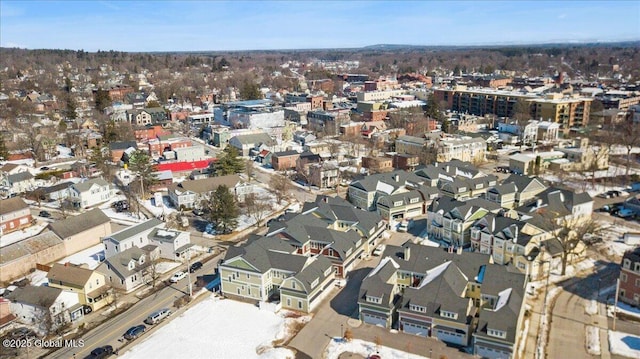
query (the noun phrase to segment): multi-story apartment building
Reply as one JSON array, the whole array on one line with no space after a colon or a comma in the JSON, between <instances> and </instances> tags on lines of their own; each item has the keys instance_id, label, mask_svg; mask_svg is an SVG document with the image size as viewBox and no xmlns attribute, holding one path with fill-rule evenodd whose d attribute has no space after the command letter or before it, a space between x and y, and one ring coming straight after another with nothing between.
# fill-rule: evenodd
<instances>
[{"instance_id":1,"label":"multi-story apartment building","mask_svg":"<svg viewBox=\"0 0 640 359\"><path fill-rule=\"evenodd\" d=\"M560 124L560 130L567 134L571 127L581 127L587 124L590 113L590 105L594 98L589 98L552 93L546 95L542 97L536 93L530 93L519 91L496 90L487 88L468 88L464 86L458 86L454 88L440 88L434 90L434 95L437 101L446 102L449 110L483 116L487 114L491 114L501 117L514 117L517 101L524 101L530 104L530 112L531 118L546 120Z\"/></svg>"},{"instance_id":2,"label":"multi-story apartment building","mask_svg":"<svg viewBox=\"0 0 640 359\"><path fill-rule=\"evenodd\" d=\"M636 249L625 252L622 260L621 267L620 278L619 299L624 302L633 306L640 307L640 247L634 248Z\"/></svg>"}]
</instances>

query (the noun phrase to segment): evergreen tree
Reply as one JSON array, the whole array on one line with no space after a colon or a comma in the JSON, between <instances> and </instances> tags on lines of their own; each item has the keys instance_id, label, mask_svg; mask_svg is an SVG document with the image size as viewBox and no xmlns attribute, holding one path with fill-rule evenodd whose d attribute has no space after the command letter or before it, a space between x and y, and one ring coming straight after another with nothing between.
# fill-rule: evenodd
<instances>
[{"instance_id":1,"label":"evergreen tree","mask_svg":"<svg viewBox=\"0 0 640 359\"><path fill-rule=\"evenodd\" d=\"M438 120L442 120L444 116L442 114L440 110L440 107L433 94L430 94L427 100L426 109L425 115L431 118Z\"/></svg>"},{"instance_id":2,"label":"evergreen tree","mask_svg":"<svg viewBox=\"0 0 640 359\"><path fill-rule=\"evenodd\" d=\"M235 229L237 226L237 219L240 213L236 200L226 185L220 185L210 196L204 205L209 209L209 220L214 223L224 232Z\"/></svg>"},{"instance_id":3,"label":"evergreen tree","mask_svg":"<svg viewBox=\"0 0 640 359\"><path fill-rule=\"evenodd\" d=\"M0 159L5 160L8 158L9 154L4 137L2 133L0 131Z\"/></svg>"},{"instance_id":4,"label":"evergreen tree","mask_svg":"<svg viewBox=\"0 0 640 359\"><path fill-rule=\"evenodd\" d=\"M131 155L129 159L129 169L137 175L142 183L142 194L144 198L144 191L157 182L157 179L153 173L156 171L155 166L152 161L151 157L144 151L140 150L135 150Z\"/></svg>"},{"instance_id":5,"label":"evergreen tree","mask_svg":"<svg viewBox=\"0 0 640 359\"><path fill-rule=\"evenodd\" d=\"M77 106L75 101L71 95L67 95L66 103L66 107L64 113L66 118L69 119L76 119L77 117L76 110Z\"/></svg>"},{"instance_id":6,"label":"evergreen tree","mask_svg":"<svg viewBox=\"0 0 640 359\"><path fill-rule=\"evenodd\" d=\"M95 94L95 101L96 109L101 112L103 112L105 108L109 106L111 104L111 100L108 91L102 89L98 89Z\"/></svg>"},{"instance_id":7,"label":"evergreen tree","mask_svg":"<svg viewBox=\"0 0 640 359\"><path fill-rule=\"evenodd\" d=\"M245 164L239 156L239 154L236 148L232 146L227 146L224 151L224 155L217 160L213 165L215 176L221 176L239 173L245 171Z\"/></svg>"},{"instance_id":8,"label":"evergreen tree","mask_svg":"<svg viewBox=\"0 0 640 359\"><path fill-rule=\"evenodd\" d=\"M258 84L252 82L246 81L245 81L242 86L240 90L240 97L245 100L251 100L262 99L263 97Z\"/></svg>"}]
</instances>

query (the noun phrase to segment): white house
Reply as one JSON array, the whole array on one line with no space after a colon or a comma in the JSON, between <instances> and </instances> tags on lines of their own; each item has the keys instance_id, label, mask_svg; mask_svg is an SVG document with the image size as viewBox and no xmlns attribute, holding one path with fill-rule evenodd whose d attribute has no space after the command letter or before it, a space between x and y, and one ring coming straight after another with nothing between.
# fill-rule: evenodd
<instances>
[{"instance_id":1,"label":"white house","mask_svg":"<svg viewBox=\"0 0 640 359\"><path fill-rule=\"evenodd\" d=\"M188 232L164 228L165 223L155 218L142 223L135 225L112 234L104 238L103 242L105 246L105 256L107 259L132 248L144 248L150 251L157 249L160 257L172 260L178 260L185 257L186 253L192 245L190 241L190 233Z\"/></svg>"},{"instance_id":2,"label":"white house","mask_svg":"<svg viewBox=\"0 0 640 359\"><path fill-rule=\"evenodd\" d=\"M199 208L201 200L207 197L221 185L226 185L233 194L237 195L241 194L236 192L236 188L241 188L243 195L249 188L241 185L240 177L235 174L216 177L212 177L195 180L184 181L180 183L175 183L167 186L170 200L176 208Z\"/></svg>"},{"instance_id":3,"label":"white house","mask_svg":"<svg viewBox=\"0 0 640 359\"><path fill-rule=\"evenodd\" d=\"M153 265L153 260L149 260L153 257L153 252L148 252L136 247L132 247L122 252L108 258L95 269L104 275L107 285L128 292L135 289L149 281L150 271L149 267Z\"/></svg>"},{"instance_id":4,"label":"white house","mask_svg":"<svg viewBox=\"0 0 640 359\"><path fill-rule=\"evenodd\" d=\"M72 185L69 189L69 197L75 207L87 208L111 200L115 195L115 191L112 185L103 179L101 178L96 178Z\"/></svg>"},{"instance_id":5,"label":"white house","mask_svg":"<svg viewBox=\"0 0 640 359\"><path fill-rule=\"evenodd\" d=\"M11 301L10 308L12 314L16 316L16 320L24 324L33 325L38 325L41 333L45 333L69 322L83 317L83 310L80 304L77 293L63 291L62 289L45 286L28 286L18 288L5 297Z\"/></svg>"}]
</instances>

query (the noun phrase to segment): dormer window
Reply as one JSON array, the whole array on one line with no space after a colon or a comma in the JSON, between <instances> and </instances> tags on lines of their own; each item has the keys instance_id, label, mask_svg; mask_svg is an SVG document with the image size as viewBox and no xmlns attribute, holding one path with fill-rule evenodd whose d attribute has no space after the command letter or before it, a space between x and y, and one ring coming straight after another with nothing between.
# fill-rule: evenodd
<instances>
[{"instance_id":1,"label":"dormer window","mask_svg":"<svg viewBox=\"0 0 640 359\"><path fill-rule=\"evenodd\" d=\"M426 307L413 304L410 304L409 309L412 311L423 313L426 313Z\"/></svg>"},{"instance_id":2,"label":"dormer window","mask_svg":"<svg viewBox=\"0 0 640 359\"><path fill-rule=\"evenodd\" d=\"M128 264L128 268L129 270L133 270L135 267L135 261L131 260Z\"/></svg>"},{"instance_id":3,"label":"dormer window","mask_svg":"<svg viewBox=\"0 0 640 359\"><path fill-rule=\"evenodd\" d=\"M506 333L507 332L498 330L492 329L488 329L486 333L490 336L501 338L506 338Z\"/></svg>"},{"instance_id":4,"label":"dormer window","mask_svg":"<svg viewBox=\"0 0 640 359\"><path fill-rule=\"evenodd\" d=\"M440 313L441 317L447 318L454 319L454 320L458 318L458 313L446 311L441 311Z\"/></svg>"},{"instance_id":5,"label":"dormer window","mask_svg":"<svg viewBox=\"0 0 640 359\"><path fill-rule=\"evenodd\" d=\"M140 265L144 264L145 260L145 256L143 254L139 259L138 261Z\"/></svg>"},{"instance_id":6,"label":"dormer window","mask_svg":"<svg viewBox=\"0 0 640 359\"><path fill-rule=\"evenodd\" d=\"M366 297L366 301L370 303L374 303L379 304L381 303L381 298L379 297L371 296L367 295Z\"/></svg>"},{"instance_id":7,"label":"dormer window","mask_svg":"<svg viewBox=\"0 0 640 359\"><path fill-rule=\"evenodd\" d=\"M415 197L417 198L412 198L410 199L410 203L417 203L419 202L419 198Z\"/></svg>"}]
</instances>

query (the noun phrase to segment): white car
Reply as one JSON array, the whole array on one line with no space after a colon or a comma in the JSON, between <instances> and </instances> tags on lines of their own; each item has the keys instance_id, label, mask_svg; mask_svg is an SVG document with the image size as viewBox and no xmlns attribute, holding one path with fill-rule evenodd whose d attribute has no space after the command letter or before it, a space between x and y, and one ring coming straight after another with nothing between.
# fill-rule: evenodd
<instances>
[{"instance_id":1,"label":"white car","mask_svg":"<svg viewBox=\"0 0 640 359\"><path fill-rule=\"evenodd\" d=\"M386 247L384 244L382 244L375 248L372 254L375 256L380 256L384 251Z\"/></svg>"},{"instance_id":2,"label":"white car","mask_svg":"<svg viewBox=\"0 0 640 359\"><path fill-rule=\"evenodd\" d=\"M174 273L170 280L171 283L176 283L182 279L186 277L187 273L180 271L175 273Z\"/></svg>"}]
</instances>

